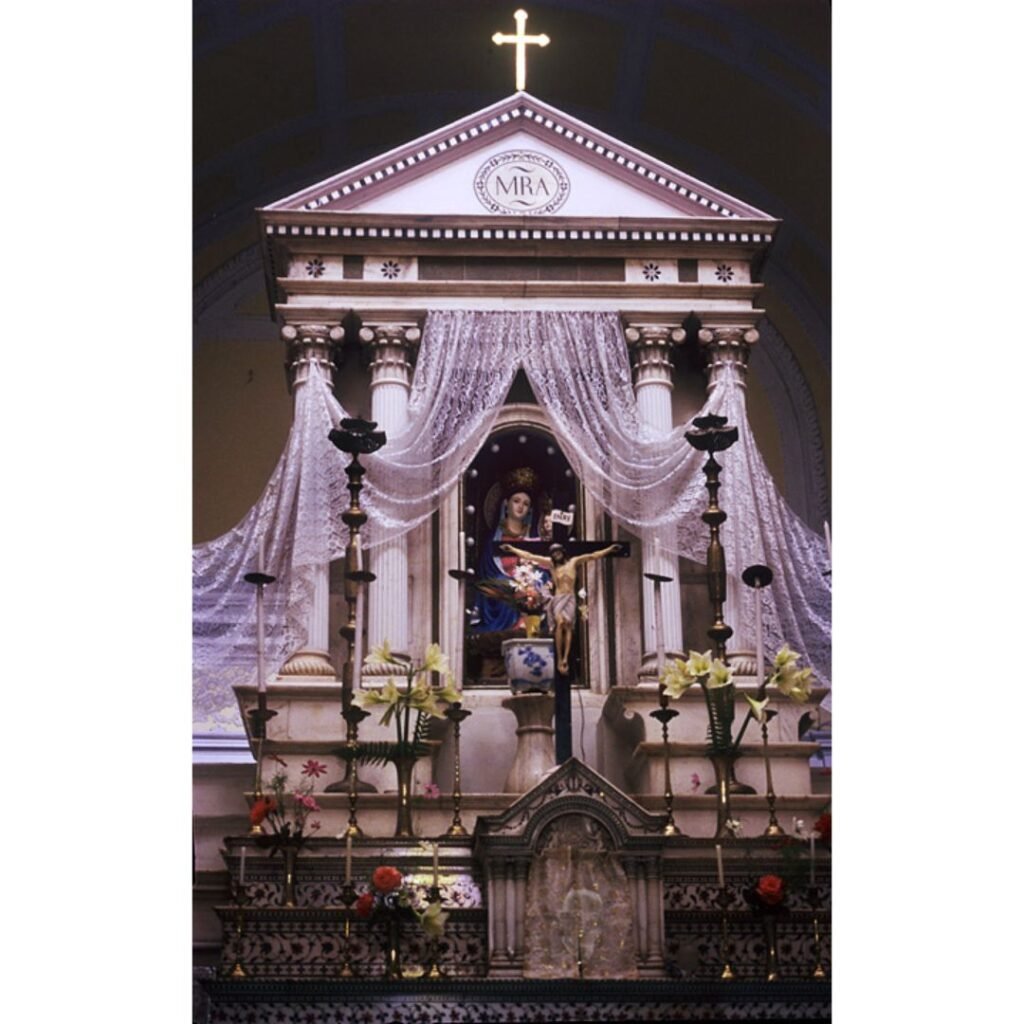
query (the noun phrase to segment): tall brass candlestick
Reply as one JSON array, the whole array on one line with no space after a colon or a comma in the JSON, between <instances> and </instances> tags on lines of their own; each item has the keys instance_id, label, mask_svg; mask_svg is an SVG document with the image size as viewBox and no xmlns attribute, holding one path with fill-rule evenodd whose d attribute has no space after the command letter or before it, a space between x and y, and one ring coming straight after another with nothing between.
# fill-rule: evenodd
<instances>
[{"instance_id":1,"label":"tall brass candlestick","mask_svg":"<svg viewBox=\"0 0 1024 1024\"><path fill-rule=\"evenodd\" d=\"M242 947L245 931L245 887L240 881L236 881L232 883L232 894L236 909L234 925L234 964L227 974L230 979L243 979L247 977L247 973L241 963Z\"/></svg>"},{"instance_id":2,"label":"tall brass candlestick","mask_svg":"<svg viewBox=\"0 0 1024 1024\"><path fill-rule=\"evenodd\" d=\"M460 733L461 723L473 713L462 707L461 703L452 703L444 713L447 718L454 723L454 763L453 800L453 819L446 833L450 836L465 837L468 833L461 820L461 776L460 753Z\"/></svg>"},{"instance_id":3,"label":"tall brass candlestick","mask_svg":"<svg viewBox=\"0 0 1024 1024\"><path fill-rule=\"evenodd\" d=\"M724 622L723 609L726 598L726 562L724 549L720 540L720 528L728 516L717 504L721 466L715 461L714 453L725 451L738 440L738 427L727 425L727 417L710 415L693 419L693 428L685 433L686 440L697 450L707 452L708 458L703 468L709 497L708 507L700 518L711 528L707 558L707 571L708 587L714 622L708 633L715 646L715 656L727 663L726 642L734 631Z\"/></svg>"},{"instance_id":4,"label":"tall brass candlestick","mask_svg":"<svg viewBox=\"0 0 1024 1024\"><path fill-rule=\"evenodd\" d=\"M255 742L256 768L254 794L257 799L262 796L262 762L267 722L278 713L268 708L264 659L265 635L263 602L265 585L275 582L276 577L265 572L265 541L261 535L259 542L257 571L245 574L244 580L256 586L257 664L257 707L247 712L250 734ZM251 833L263 834L259 825L252 825Z\"/></svg>"},{"instance_id":5,"label":"tall brass candlestick","mask_svg":"<svg viewBox=\"0 0 1024 1024\"><path fill-rule=\"evenodd\" d=\"M727 417L710 414L693 420L693 428L685 433L686 440L696 449L707 453L708 459L703 467L709 498L707 508L700 517L709 527L710 534L707 555L707 572L708 590L713 616L713 626L707 631L714 644L715 657L728 664L726 645L734 630L724 622L724 607L727 581L725 552L720 539L720 529L728 516L717 504L720 483L719 476L722 468L715 460L714 453L728 450L738 439L738 427L727 425ZM725 821L732 816L728 798L734 794L755 792L752 787L739 783L735 776L735 762L737 743L729 754L717 754L721 761L715 760L716 790L719 794L719 810L716 837L722 837L726 832Z\"/></svg>"},{"instance_id":6,"label":"tall brass candlestick","mask_svg":"<svg viewBox=\"0 0 1024 1024\"><path fill-rule=\"evenodd\" d=\"M812 906L813 918L813 927L814 941L813 945L815 960L815 966L812 973L812 978L816 980L824 980L827 976L821 961L821 941L818 914L820 907L820 890L815 886L810 886L809 891L809 900Z\"/></svg>"},{"instance_id":7,"label":"tall brass candlestick","mask_svg":"<svg viewBox=\"0 0 1024 1024\"><path fill-rule=\"evenodd\" d=\"M348 615L347 623L339 631L347 646L347 660L342 673L341 713L346 725L346 745L340 755L346 760L346 778L326 787L327 792L348 791L350 807L347 835L363 835L356 818L358 774L356 755L358 748L358 725L367 713L353 704L354 691L358 688L362 657L363 609L365 602L365 585L377 579L374 574L364 569L360 532L368 517L360 504L363 477L366 471L359 459L360 454L370 454L380 449L386 442L386 432L376 430L376 423L356 417L343 419L337 428L329 432L329 440L341 451L352 457L345 469L351 502L341 517L349 531L345 557L345 580L344 591Z\"/></svg>"},{"instance_id":8,"label":"tall brass candlestick","mask_svg":"<svg viewBox=\"0 0 1024 1024\"><path fill-rule=\"evenodd\" d=\"M343 961L338 973L341 978L351 978L355 976L351 958L351 921L353 910L353 905L358 898L352 881L348 880L342 885L341 896L341 901L345 909L343 935Z\"/></svg>"},{"instance_id":9,"label":"tall brass candlestick","mask_svg":"<svg viewBox=\"0 0 1024 1024\"><path fill-rule=\"evenodd\" d=\"M429 940L428 953L429 961L424 977L429 980L441 980L446 978L446 974L439 966L439 939L435 936L431 936ZM436 843L434 849L435 865L434 884L430 886L428 894L428 903L440 905L442 901L440 888L437 884L436 857Z\"/></svg>"},{"instance_id":10,"label":"tall brass candlestick","mask_svg":"<svg viewBox=\"0 0 1024 1024\"><path fill-rule=\"evenodd\" d=\"M349 464L345 469L350 497L350 505L342 514L342 519L350 532L345 557L345 597L348 608L348 621L341 631L342 635L348 642L350 670L343 675L342 692L342 710L343 716L351 704L356 676L361 666L354 666L355 651L360 645L361 623L357 623L357 605L361 585L375 579L374 575L364 571L360 532L367 519L367 515L360 505L362 479L366 471L358 459L361 454L370 454L380 449L387 441L385 432L376 430L376 423L358 418L342 419L338 427L329 433L329 440L341 451L351 456ZM347 738L351 739L351 721Z\"/></svg>"}]
</instances>

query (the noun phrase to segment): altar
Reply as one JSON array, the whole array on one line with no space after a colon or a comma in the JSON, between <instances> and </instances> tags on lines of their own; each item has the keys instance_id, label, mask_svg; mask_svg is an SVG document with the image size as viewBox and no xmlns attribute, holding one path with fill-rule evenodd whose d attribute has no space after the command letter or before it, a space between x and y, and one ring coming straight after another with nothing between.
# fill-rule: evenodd
<instances>
[{"instance_id":1,"label":"altar","mask_svg":"<svg viewBox=\"0 0 1024 1024\"><path fill-rule=\"evenodd\" d=\"M758 450L744 404L750 355L759 341L759 274L780 223L770 215L639 151L519 89L510 97L257 211L271 310L285 348L295 418L287 447L260 501L232 532L195 550L196 729L243 729L253 763L197 775L198 845L224 872L196 896L196 921L213 954L198 973L197 1018L210 1021L393 1020L592 1019L827 1019L830 1012L830 816L822 738L829 702L829 546L784 503Z\"/></svg>"}]
</instances>

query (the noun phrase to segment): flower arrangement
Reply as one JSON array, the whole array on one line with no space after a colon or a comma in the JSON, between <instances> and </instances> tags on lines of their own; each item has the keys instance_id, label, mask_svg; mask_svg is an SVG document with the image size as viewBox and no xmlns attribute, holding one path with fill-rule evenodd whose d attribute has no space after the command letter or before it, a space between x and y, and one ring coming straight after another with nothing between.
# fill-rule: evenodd
<instances>
[{"instance_id":1,"label":"flower arrangement","mask_svg":"<svg viewBox=\"0 0 1024 1024\"><path fill-rule=\"evenodd\" d=\"M745 892L747 900L753 909L765 912L778 912L783 909L787 891L787 884L780 876L773 874L766 874L759 877Z\"/></svg>"},{"instance_id":2,"label":"flower arrangement","mask_svg":"<svg viewBox=\"0 0 1024 1024\"><path fill-rule=\"evenodd\" d=\"M668 698L678 699L691 686L696 684L700 686L704 694L709 717L709 739L711 754L731 753L734 748L731 732L734 715L734 687L731 668L719 659L712 659L710 650L703 653L691 651L688 660L671 659L662 670L660 681Z\"/></svg>"},{"instance_id":3,"label":"flower arrangement","mask_svg":"<svg viewBox=\"0 0 1024 1024\"><path fill-rule=\"evenodd\" d=\"M250 824L262 828L266 825L272 830L264 835L269 844L276 848L288 844L300 846L322 826L319 820L310 822L307 831L307 821L310 814L320 812L321 808L313 796L314 779L327 770L325 766L312 759L306 762L301 771L307 778L294 787L288 787L288 763L276 755L270 755L279 766L268 784L269 792L255 800L250 810Z\"/></svg>"},{"instance_id":4,"label":"flower arrangement","mask_svg":"<svg viewBox=\"0 0 1024 1024\"><path fill-rule=\"evenodd\" d=\"M710 650L703 653L691 651L688 660L673 659L667 663L660 677L666 695L677 699L692 685L699 684L704 692L709 714L709 735L711 752L734 754L751 719L763 724L777 713L767 708L771 698L765 692L771 686L792 700L802 704L809 699L813 682L812 669L797 669L797 663L801 656L785 644L774 658L773 673L760 687L756 696L744 694L749 706L748 714L735 740L731 739L735 691L731 668L719 659L712 659Z\"/></svg>"},{"instance_id":5,"label":"flower arrangement","mask_svg":"<svg viewBox=\"0 0 1024 1024\"><path fill-rule=\"evenodd\" d=\"M390 677L381 688L367 690L354 697L354 703L366 710L375 707L384 707L380 723L386 726L395 721L396 742L380 741L361 742L354 756L365 763L395 761L405 756L420 757L426 753L426 727L430 717L444 718L443 705L460 703L463 696L454 684L447 657L436 643L429 645L420 664L395 658L387 641L372 649L366 664L392 666L406 678L402 688ZM430 673L437 673L445 679L442 686L432 685Z\"/></svg>"},{"instance_id":6,"label":"flower arrangement","mask_svg":"<svg viewBox=\"0 0 1024 1024\"><path fill-rule=\"evenodd\" d=\"M374 870L369 888L357 898L354 909L357 916L365 920L396 918L400 920L416 921L425 933L434 939L443 936L449 914L441 909L441 903L428 903L424 910L418 909L416 893L405 883L404 876L394 866L382 865Z\"/></svg>"},{"instance_id":7,"label":"flower arrangement","mask_svg":"<svg viewBox=\"0 0 1024 1024\"><path fill-rule=\"evenodd\" d=\"M510 579L494 578L478 580L473 586L486 596L510 605L521 613L528 638L539 634L543 620L542 616L552 595L551 582L548 574L529 562L521 561L514 568Z\"/></svg>"}]
</instances>

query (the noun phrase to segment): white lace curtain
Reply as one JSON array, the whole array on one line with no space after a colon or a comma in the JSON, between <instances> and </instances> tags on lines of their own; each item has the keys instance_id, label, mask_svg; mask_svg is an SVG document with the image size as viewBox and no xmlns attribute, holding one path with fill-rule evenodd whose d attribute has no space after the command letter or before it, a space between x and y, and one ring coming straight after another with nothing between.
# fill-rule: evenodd
<instances>
[{"instance_id":1,"label":"white lace curtain","mask_svg":"<svg viewBox=\"0 0 1024 1024\"><path fill-rule=\"evenodd\" d=\"M363 500L369 519L363 535L368 548L406 532L428 518L458 481L489 434L516 372L522 366L569 462L593 500L632 532L642 535L656 528L670 551L703 562L709 534L699 515L706 506L702 454L689 447L682 427L657 436L640 421L620 321L616 315L579 312L503 312L445 311L428 313L413 382L406 429L364 462L367 468ZM267 570L278 578L266 591L266 667L271 674L304 642L313 593L313 567L342 556L347 537L340 517L348 502L344 472L347 458L330 444L327 433L347 414L336 400L325 375L314 365L307 383L297 387L294 423L285 452L258 503L232 531L194 550L194 707L197 732L236 731L239 719L230 686L255 680L255 593L242 577L256 566L259 537L266 537ZM776 574L764 604L766 643L771 651L785 642L805 653L825 683L829 675L831 593L824 540L801 522L779 495L757 450L746 416L742 382L728 368L712 390L703 411L724 415L739 428L739 442L717 459L723 466L720 504L730 516L722 531L730 573L754 563L768 564ZM727 620L753 629L753 593L744 587L740 609L727 609Z\"/></svg>"}]
</instances>

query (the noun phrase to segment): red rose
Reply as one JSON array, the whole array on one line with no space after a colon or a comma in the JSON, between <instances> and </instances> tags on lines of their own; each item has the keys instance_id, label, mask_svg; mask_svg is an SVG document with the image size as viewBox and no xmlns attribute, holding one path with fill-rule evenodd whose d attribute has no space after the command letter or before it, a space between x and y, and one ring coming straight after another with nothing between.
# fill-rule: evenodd
<instances>
[{"instance_id":1,"label":"red rose","mask_svg":"<svg viewBox=\"0 0 1024 1024\"><path fill-rule=\"evenodd\" d=\"M396 868L389 866L380 866L374 872L372 878L372 884L380 893L388 893L397 889L401 886L403 879L402 875Z\"/></svg>"},{"instance_id":2,"label":"red rose","mask_svg":"<svg viewBox=\"0 0 1024 1024\"><path fill-rule=\"evenodd\" d=\"M277 805L274 799L266 797L260 797L254 803L250 811L250 822L253 826L257 826L261 824L268 814L277 809Z\"/></svg>"},{"instance_id":3,"label":"red rose","mask_svg":"<svg viewBox=\"0 0 1024 1024\"><path fill-rule=\"evenodd\" d=\"M756 892L760 900L766 905L773 906L780 904L783 900L785 883L780 877L771 874L762 876L757 883Z\"/></svg>"},{"instance_id":4,"label":"red rose","mask_svg":"<svg viewBox=\"0 0 1024 1024\"><path fill-rule=\"evenodd\" d=\"M831 840L831 816L830 812L825 812L814 822L814 830L819 833L823 842L829 845Z\"/></svg>"},{"instance_id":5,"label":"red rose","mask_svg":"<svg viewBox=\"0 0 1024 1024\"><path fill-rule=\"evenodd\" d=\"M355 904L355 912L361 918L365 919L370 917L374 908L374 897L372 893L366 892L359 896Z\"/></svg>"}]
</instances>

